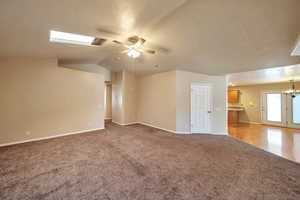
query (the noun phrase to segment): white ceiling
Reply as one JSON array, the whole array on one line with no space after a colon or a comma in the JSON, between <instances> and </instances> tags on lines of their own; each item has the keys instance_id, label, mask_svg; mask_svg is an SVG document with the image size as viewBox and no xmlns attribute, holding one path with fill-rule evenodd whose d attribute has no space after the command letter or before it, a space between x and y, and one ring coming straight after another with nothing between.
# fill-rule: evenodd
<instances>
[{"instance_id":1,"label":"white ceiling","mask_svg":"<svg viewBox=\"0 0 300 200\"><path fill-rule=\"evenodd\" d=\"M22 1L18 0L1 1L0 12L0 56L22 56L57 57L63 62L75 62L96 63L113 70L127 69L142 73L148 73L173 69L180 69L209 74L218 75L237 72L241 72L273 67L298 64L300 63L299 57L291 57L290 54L296 39L300 32L300 0L169 0L91 0L87 1L77 0L53 0L49 1L33 0ZM50 29L55 30L124 40L129 35L138 34L146 38L149 43L148 47L165 47L168 51L161 51L156 55L143 55L140 59L133 60L125 55L120 54L123 48L108 42L103 47L86 47L49 43L49 33ZM121 36L110 34L102 34L99 30L107 29L113 32L121 33Z\"/></svg>"}]
</instances>

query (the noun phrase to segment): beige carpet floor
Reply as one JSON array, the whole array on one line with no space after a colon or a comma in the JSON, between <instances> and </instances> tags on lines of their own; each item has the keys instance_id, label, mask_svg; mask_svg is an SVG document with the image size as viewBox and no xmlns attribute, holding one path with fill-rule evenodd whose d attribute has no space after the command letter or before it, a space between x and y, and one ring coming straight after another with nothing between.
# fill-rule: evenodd
<instances>
[{"instance_id":1,"label":"beige carpet floor","mask_svg":"<svg viewBox=\"0 0 300 200\"><path fill-rule=\"evenodd\" d=\"M300 200L300 165L256 148L226 136L198 135L177 135L140 125L135 125L123 127L109 123L106 131L98 131L53 139L0 148L0 200L54 199L121 200L203 200L221 199L226 200Z\"/></svg>"}]
</instances>

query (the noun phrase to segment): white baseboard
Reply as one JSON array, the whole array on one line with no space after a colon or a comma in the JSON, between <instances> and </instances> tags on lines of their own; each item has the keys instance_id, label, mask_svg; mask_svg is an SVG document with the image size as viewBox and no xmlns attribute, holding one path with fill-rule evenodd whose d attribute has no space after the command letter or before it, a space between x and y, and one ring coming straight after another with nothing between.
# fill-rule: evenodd
<instances>
[{"instance_id":1,"label":"white baseboard","mask_svg":"<svg viewBox=\"0 0 300 200\"><path fill-rule=\"evenodd\" d=\"M122 126L124 125L115 121L113 121L111 122Z\"/></svg>"},{"instance_id":2,"label":"white baseboard","mask_svg":"<svg viewBox=\"0 0 300 200\"><path fill-rule=\"evenodd\" d=\"M130 125L138 124L138 122L133 122L125 124L124 123L125 126Z\"/></svg>"},{"instance_id":3,"label":"white baseboard","mask_svg":"<svg viewBox=\"0 0 300 200\"><path fill-rule=\"evenodd\" d=\"M228 133L226 132L214 132L210 131L208 132L198 131L196 132L192 132L192 134L200 134L201 136L201 134L216 135L228 135Z\"/></svg>"},{"instance_id":4,"label":"white baseboard","mask_svg":"<svg viewBox=\"0 0 300 200\"><path fill-rule=\"evenodd\" d=\"M156 126L153 125L148 123L140 122L138 123L140 124L151 127L162 130L173 133L176 133L176 131L168 129L163 128Z\"/></svg>"},{"instance_id":5,"label":"white baseboard","mask_svg":"<svg viewBox=\"0 0 300 200\"><path fill-rule=\"evenodd\" d=\"M113 121L112 122L117 124L123 126L134 124L139 124L151 127L162 130L173 133L178 134L191 134L190 132L186 131L176 131L168 129L163 128L156 126L153 125L148 123L142 122L135 122L127 124L121 124L117 122ZM217 135L228 135L228 133L208 133L206 134Z\"/></svg>"},{"instance_id":6,"label":"white baseboard","mask_svg":"<svg viewBox=\"0 0 300 200\"><path fill-rule=\"evenodd\" d=\"M27 140L19 141L8 143L0 144L0 147L15 145L16 144L20 144L30 142L39 141L49 139L61 137L71 135L84 133L93 131L102 130L105 128L95 128L97 129L92 129L77 131L61 134L59 134L51 136L39 138L31 139Z\"/></svg>"},{"instance_id":7,"label":"white baseboard","mask_svg":"<svg viewBox=\"0 0 300 200\"><path fill-rule=\"evenodd\" d=\"M188 131L184 132L186 131L176 131L176 134L192 134Z\"/></svg>"},{"instance_id":8,"label":"white baseboard","mask_svg":"<svg viewBox=\"0 0 300 200\"><path fill-rule=\"evenodd\" d=\"M173 130L167 129L152 125L153 124L150 124L142 122L138 122L138 124L140 124L151 127L162 130L173 133L178 134L180 133L177 133L177 132Z\"/></svg>"},{"instance_id":9,"label":"white baseboard","mask_svg":"<svg viewBox=\"0 0 300 200\"><path fill-rule=\"evenodd\" d=\"M228 133L209 133L212 135L228 135Z\"/></svg>"},{"instance_id":10,"label":"white baseboard","mask_svg":"<svg viewBox=\"0 0 300 200\"><path fill-rule=\"evenodd\" d=\"M77 131L61 134L59 134L51 136L39 138L31 139L27 140L19 141L8 143L0 144L0 147L8 146L25 143L30 142L45 140L55 138L71 135L84 133L94 131L100 130L104 130L104 128L95 128L97 129L92 129ZM140 122L134 122L126 124L121 124L117 122L113 121L112 122L122 126L125 126L135 124L140 124L151 127L155 128L169 132L177 134L190 134L190 132L175 131L173 130L167 129L152 125L148 123ZM210 133L213 135L227 135L227 133Z\"/></svg>"},{"instance_id":11,"label":"white baseboard","mask_svg":"<svg viewBox=\"0 0 300 200\"><path fill-rule=\"evenodd\" d=\"M139 124L139 122L133 122L124 124L113 121L112 120L113 123L123 126L131 125L135 124Z\"/></svg>"}]
</instances>

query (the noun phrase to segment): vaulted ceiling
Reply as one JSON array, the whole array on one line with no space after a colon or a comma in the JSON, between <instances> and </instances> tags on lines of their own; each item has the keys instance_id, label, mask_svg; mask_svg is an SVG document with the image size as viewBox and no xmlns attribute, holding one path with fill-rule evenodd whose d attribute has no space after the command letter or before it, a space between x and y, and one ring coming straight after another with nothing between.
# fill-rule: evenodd
<instances>
[{"instance_id":1,"label":"vaulted ceiling","mask_svg":"<svg viewBox=\"0 0 300 200\"><path fill-rule=\"evenodd\" d=\"M21 1L17 0L1 1L0 12L0 56L16 56L57 57L62 62L75 62L96 63L112 70L126 69L142 73L161 71L172 69L180 69L209 74L218 75L287 65L300 64L300 57L291 57L290 54L295 41L300 32L300 0L174 0L51 0L47 1L33 0ZM120 53L124 48L110 42L100 47L87 47L49 43L49 30L54 30L77 33L115 39L124 40L129 36L137 34L147 39L146 47L159 49L157 55L143 55L135 60ZM103 30L109 30L105 34Z\"/></svg>"}]
</instances>

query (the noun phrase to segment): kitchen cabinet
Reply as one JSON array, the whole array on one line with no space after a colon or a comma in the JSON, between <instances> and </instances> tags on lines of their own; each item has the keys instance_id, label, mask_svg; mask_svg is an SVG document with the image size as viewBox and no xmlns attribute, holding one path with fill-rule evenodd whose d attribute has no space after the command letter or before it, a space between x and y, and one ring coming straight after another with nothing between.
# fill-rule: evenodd
<instances>
[{"instance_id":1,"label":"kitchen cabinet","mask_svg":"<svg viewBox=\"0 0 300 200\"><path fill-rule=\"evenodd\" d=\"M239 99L240 91L238 90L229 90L228 93L228 102L232 104L237 104L239 103Z\"/></svg>"}]
</instances>

